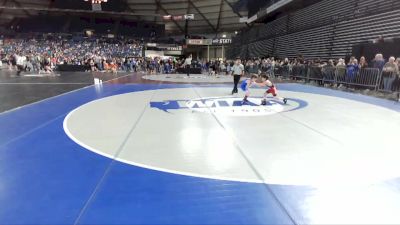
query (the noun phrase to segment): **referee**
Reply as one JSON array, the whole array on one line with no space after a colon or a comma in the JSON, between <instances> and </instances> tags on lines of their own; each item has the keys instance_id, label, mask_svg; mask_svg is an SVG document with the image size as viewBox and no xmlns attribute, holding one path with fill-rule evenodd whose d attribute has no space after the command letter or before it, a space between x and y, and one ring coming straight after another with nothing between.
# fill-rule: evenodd
<instances>
[{"instance_id":1,"label":"referee","mask_svg":"<svg viewBox=\"0 0 400 225\"><path fill-rule=\"evenodd\" d=\"M241 78L244 74L244 67L241 63L241 62L240 58L237 58L234 65L233 66L231 70L234 78L234 87L232 91L232 95L239 92L237 87L239 82Z\"/></svg>"}]
</instances>

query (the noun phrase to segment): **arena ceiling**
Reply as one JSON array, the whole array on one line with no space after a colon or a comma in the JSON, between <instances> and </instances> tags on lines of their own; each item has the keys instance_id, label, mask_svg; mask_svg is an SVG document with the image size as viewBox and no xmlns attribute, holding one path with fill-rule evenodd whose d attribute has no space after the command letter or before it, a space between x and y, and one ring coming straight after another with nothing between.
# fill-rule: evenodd
<instances>
[{"instance_id":1,"label":"arena ceiling","mask_svg":"<svg viewBox=\"0 0 400 225\"><path fill-rule=\"evenodd\" d=\"M91 5L83 0L14 0L0 0L0 24L7 25L21 18L28 18L39 14L44 15L62 14L68 16L91 13L97 16L115 17L130 20L153 22L166 25L166 31L170 33L183 34L185 29L185 21L177 21L173 20L169 21L163 20L162 15L176 15L195 14L194 20L188 22L188 27L189 33L194 33L198 34L205 33L212 33L233 32L247 26L245 23L239 23L239 18L247 15L247 11L233 12L234 4L239 0L108 0L108 2L103 4L103 12L91 12L89 8L82 7Z\"/></svg>"}]
</instances>

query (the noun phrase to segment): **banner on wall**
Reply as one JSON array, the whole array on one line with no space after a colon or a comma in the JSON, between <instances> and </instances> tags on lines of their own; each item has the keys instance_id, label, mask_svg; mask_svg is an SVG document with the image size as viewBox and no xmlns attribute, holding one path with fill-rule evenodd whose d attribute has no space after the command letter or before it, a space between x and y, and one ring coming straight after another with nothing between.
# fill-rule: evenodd
<instances>
[{"instance_id":1,"label":"banner on wall","mask_svg":"<svg viewBox=\"0 0 400 225\"><path fill-rule=\"evenodd\" d=\"M248 21L248 17L246 16L247 17L243 17L239 18L239 22L242 23L247 23Z\"/></svg>"},{"instance_id":2,"label":"banner on wall","mask_svg":"<svg viewBox=\"0 0 400 225\"><path fill-rule=\"evenodd\" d=\"M164 55L167 56L179 56L183 55L182 51L176 51L166 50L168 51L164 51Z\"/></svg>"},{"instance_id":3,"label":"banner on wall","mask_svg":"<svg viewBox=\"0 0 400 225\"><path fill-rule=\"evenodd\" d=\"M213 39L212 42L213 45L221 45L230 44L232 43L232 39L226 38L222 38L220 39Z\"/></svg>"},{"instance_id":4,"label":"banner on wall","mask_svg":"<svg viewBox=\"0 0 400 225\"><path fill-rule=\"evenodd\" d=\"M145 57L149 57L153 58L158 57L163 57L165 55L164 52L165 51L158 51L150 50L146 50L145 53Z\"/></svg>"},{"instance_id":5,"label":"banner on wall","mask_svg":"<svg viewBox=\"0 0 400 225\"><path fill-rule=\"evenodd\" d=\"M188 39L186 41L188 46L189 45L210 45L212 44L212 40L210 39Z\"/></svg>"},{"instance_id":6,"label":"banner on wall","mask_svg":"<svg viewBox=\"0 0 400 225\"><path fill-rule=\"evenodd\" d=\"M185 20L194 20L194 14L187 14L185 15L184 16Z\"/></svg>"},{"instance_id":7,"label":"banner on wall","mask_svg":"<svg viewBox=\"0 0 400 225\"><path fill-rule=\"evenodd\" d=\"M226 38L217 38L215 39L187 39L187 45L198 45L202 46L206 45L223 45L230 44L232 43L232 39Z\"/></svg>"},{"instance_id":8,"label":"banner on wall","mask_svg":"<svg viewBox=\"0 0 400 225\"><path fill-rule=\"evenodd\" d=\"M165 44L151 43L147 43L146 45L149 50L169 51L181 51L183 50L183 46L181 46L170 44Z\"/></svg>"}]
</instances>

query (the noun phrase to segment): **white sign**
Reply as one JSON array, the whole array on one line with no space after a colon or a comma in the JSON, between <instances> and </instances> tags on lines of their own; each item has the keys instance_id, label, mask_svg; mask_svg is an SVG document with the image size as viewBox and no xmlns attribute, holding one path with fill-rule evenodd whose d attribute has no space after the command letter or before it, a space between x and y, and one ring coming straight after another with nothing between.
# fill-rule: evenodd
<instances>
[{"instance_id":1,"label":"white sign","mask_svg":"<svg viewBox=\"0 0 400 225\"><path fill-rule=\"evenodd\" d=\"M213 45L219 45L230 44L232 43L232 39L213 39L212 42Z\"/></svg>"},{"instance_id":2,"label":"white sign","mask_svg":"<svg viewBox=\"0 0 400 225\"><path fill-rule=\"evenodd\" d=\"M187 20L194 20L194 14L186 14L185 16L184 14L184 19Z\"/></svg>"},{"instance_id":3,"label":"white sign","mask_svg":"<svg viewBox=\"0 0 400 225\"><path fill-rule=\"evenodd\" d=\"M164 55L171 56L178 56L182 55L182 51L164 51Z\"/></svg>"},{"instance_id":4,"label":"white sign","mask_svg":"<svg viewBox=\"0 0 400 225\"><path fill-rule=\"evenodd\" d=\"M147 46L150 47L157 47L157 43L147 43Z\"/></svg>"},{"instance_id":5,"label":"white sign","mask_svg":"<svg viewBox=\"0 0 400 225\"><path fill-rule=\"evenodd\" d=\"M164 49L168 50L169 51L182 51L182 46L176 46L174 47L165 47Z\"/></svg>"},{"instance_id":6,"label":"white sign","mask_svg":"<svg viewBox=\"0 0 400 225\"><path fill-rule=\"evenodd\" d=\"M160 57L164 56L164 51L160 51L146 50L145 53L145 57L152 57L150 58Z\"/></svg>"},{"instance_id":7,"label":"white sign","mask_svg":"<svg viewBox=\"0 0 400 225\"><path fill-rule=\"evenodd\" d=\"M256 14L254 15L247 20L247 23L251 23L257 20L258 19L258 15Z\"/></svg>"},{"instance_id":8,"label":"white sign","mask_svg":"<svg viewBox=\"0 0 400 225\"><path fill-rule=\"evenodd\" d=\"M239 17L239 22L242 23L247 23L248 19L248 17L241 17L240 19Z\"/></svg>"},{"instance_id":9,"label":"white sign","mask_svg":"<svg viewBox=\"0 0 400 225\"><path fill-rule=\"evenodd\" d=\"M190 45L210 45L212 44L212 40L210 39L187 39L187 44Z\"/></svg>"}]
</instances>

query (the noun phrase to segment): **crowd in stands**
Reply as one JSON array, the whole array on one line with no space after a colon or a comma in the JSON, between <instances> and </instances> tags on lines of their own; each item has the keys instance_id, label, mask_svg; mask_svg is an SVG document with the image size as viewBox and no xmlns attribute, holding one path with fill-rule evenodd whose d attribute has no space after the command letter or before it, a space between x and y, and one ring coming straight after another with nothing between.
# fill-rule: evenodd
<instances>
[{"instance_id":1,"label":"crowd in stands","mask_svg":"<svg viewBox=\"0 0 400 225\"><path fill-rule=\"evenodd\" d=\"M29 38L31 39L7 39L0 48L1 62L7 63L10 70L18 71L18 75L23 71L34 73L52 73L60 65L72 65L85 66L87 71L101 71L115 73L119 71L134 72L142 72L150 74L163 74L174 73L177 68L183 67L183 59L172 57L143 57L143 48L144 44L138 40L128 40L101 38L91 39L82 39L78 40L72 39L54 38L49 40L41 38L42 39ZM200 63L194 62L193 67L197 66L202 67Z\"/></svg>"},{"instance_id":2,"label":"crowd in stands","mask_svg":"<svg viewBox=\"0 0 400 225\"><path fill-rule=\"evenodd\" d=\"M3 62L7 62L11 69L31 71L40 72L46 72L51 73L57 65L91 65L95 64L99 70L106 70L115 71L120 65L133 63L131 58L141 57L143 45L137 40L113 40L101 39L74 40L58 39L54 40L36 39L6 39L0 49L1 59Z\"/></svg>"}]
</instances>

